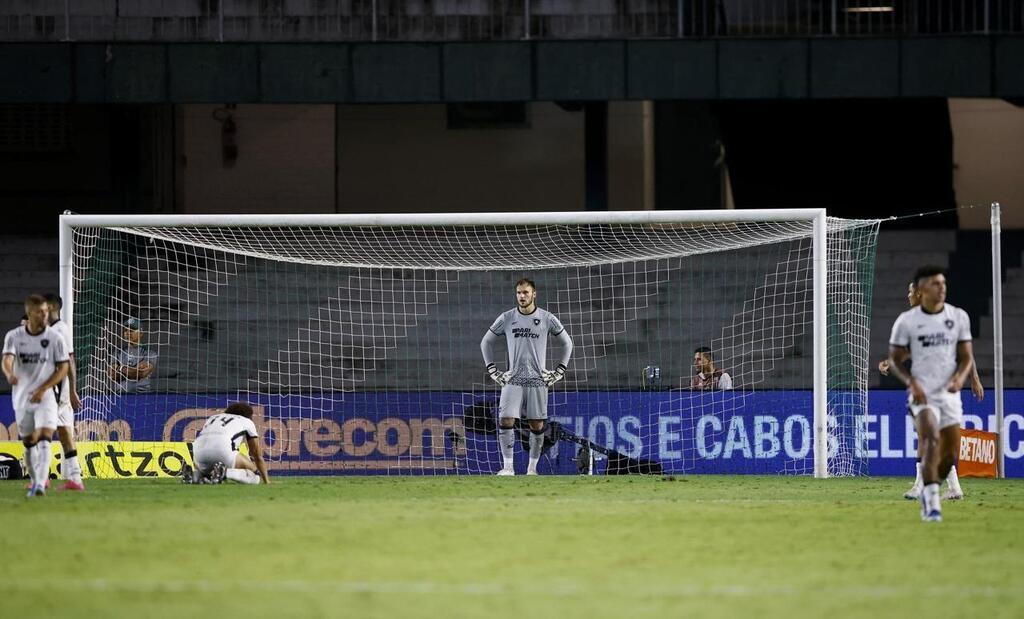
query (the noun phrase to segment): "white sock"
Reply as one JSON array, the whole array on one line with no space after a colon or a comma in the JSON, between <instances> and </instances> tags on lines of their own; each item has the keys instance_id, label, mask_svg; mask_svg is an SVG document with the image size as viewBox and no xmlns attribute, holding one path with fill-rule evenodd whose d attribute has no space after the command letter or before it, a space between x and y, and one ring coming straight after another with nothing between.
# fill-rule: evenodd
<instances>
[{"instance_id":1,"label":"white sock","mask_svg":"<svg viewBox=\"0 0 1024 619\"><path fill-rule=\"evenodd\" d=\"M26 447L24 453L24 459L27 471L29 475L32 484L36 484L35 451L35 446L30 447Z\"/></svg>"},{"instance_id":2,"label":"white sock","mask_svg":"<svg viewBox=\"0 0 1024 619\"><path fill-rule=\"evenodd\" d=\"M941 508L939 491L940 483L932 483L924 486L922 492L922 499L926 512L939 511L941 512Z\"/></svg>"},{"instance_id":3,"label":"white sock","mask_svg":"<svg viewBox=\"0 0 1024 619\"><path fill-rule=\"evenodd\" d=\"M957 472L955 464L951 468L949 473L947 477L947 481L949 489L959 492L961 491Z\"/></svg>"},{"instance_id":4,"label":"white sock","mask_svg":"<svg viewBox=\"0 0 1024 619\"><path fill-rule=\"evenodd\" d=\"M529 439L529 470L535 471L540 458L544 440L544 433L539 434L531 432Z\"/></svg>"},{"instance_id":5,"label":"white sock","mask_svg":"<svg viewBox=\"0 0 1024 619\"><path fill-rule=\"evenodd\" d=\"M50 465L52 455L51 440L40 440L35 447L36 453L34 457L36 470L36 483L44 486L48 478Z\"/></svg>"},{"instance_id":6,"label":"white sock","mask_svg":"<svg viewBox=\"0 0 1024 619\"><path fill-rule=\"evenodd\" d=\"M64 466L68 468L66 478L78 483L82 483L82 470L77 455L65 459Z\"/></svg>"},{"instance_id":7,"label":"white sock","mask_svg":"<svg viewBox=\"0 0 1024 619\"><path fill-rule=\"evenodd\" d=\"M922 469L922 464L919 460L916 463L916 476L914 484L916 486L923 486Z\"/></svg>"},{"instance_id":8,"label":"white sock","mask_svg":"<svg viewBox=\"0 0 1024 619\"><path fill-rule=\"evenodd\" d=\"M261 482L259 475L251 471L244 469L227 469L225 473L226 478L242 484L258 484Z\"/></svg>"},{"instance_id":9,"label":"white sock","mask_svg":"<svg viewBox=\"0 0 1024 619\"><path fill-rule=\"evenodd\" d=\"M514 444L515 440L514 436L515 432L514 428L499 428L498 435L498 440L503 462L504 468L511 470L513 466Z\"/></svg>"}]
</instances>

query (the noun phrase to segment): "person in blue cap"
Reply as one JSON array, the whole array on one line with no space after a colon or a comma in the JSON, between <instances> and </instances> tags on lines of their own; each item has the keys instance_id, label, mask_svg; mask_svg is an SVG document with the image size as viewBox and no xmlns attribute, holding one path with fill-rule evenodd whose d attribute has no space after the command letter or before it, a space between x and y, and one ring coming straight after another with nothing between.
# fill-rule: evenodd
<instances>
[{"instance_id":1,"label":"person in blue cap","mask_svg":"<svg viewBox=\"0 0 1024 619\"><path fill-rule=\"evenodd\" d=\"M123 339L126 345L117 355L108 372L111 379L117 383L121 393L148 393L151 389L151 376L155 370L157 355L142 344L143 333L139 320L135 318L129 318L123 322Z\"/></svg>"}]
</instances>

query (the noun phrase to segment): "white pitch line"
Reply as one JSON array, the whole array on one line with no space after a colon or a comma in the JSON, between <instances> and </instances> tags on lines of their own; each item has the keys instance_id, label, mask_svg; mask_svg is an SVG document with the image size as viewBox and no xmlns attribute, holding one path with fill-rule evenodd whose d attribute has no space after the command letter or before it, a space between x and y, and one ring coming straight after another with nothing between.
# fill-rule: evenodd
<instances>
[{"instance_id":1,"label":"white pitch line","mask_svg":"<svg viewBox=\"0 0 1024 619\"><path fill-rule=\"evenodd\" d=\"M152 580L77 579L71 580L38 579L0 580L0 593L48 591L158 593L206 593L219 594L245 592L252 593L352 593L486 596L517 593L529 591L531 595L563 597L593 596L596 589L604 589L599 583L554 584L534 583L522 587L510 586L499 583L471 583L455 584L424 582L272 580L268 581ZM616 593L616 597L647 597L651 596L685 598L703 597L744 598L771 596L790 596L809 594L850 595L862 598L889 598L916 595L940 595L948 592L948 588L940 586L917 587L913 586L843 587L750 586L738 584L709 586L693 585L654 587L632 587ZM982 586L969 588L971 596L994 597L1005 595L1021 597L1024 593L1021 587Z\"/></svg>"}]
</instances>

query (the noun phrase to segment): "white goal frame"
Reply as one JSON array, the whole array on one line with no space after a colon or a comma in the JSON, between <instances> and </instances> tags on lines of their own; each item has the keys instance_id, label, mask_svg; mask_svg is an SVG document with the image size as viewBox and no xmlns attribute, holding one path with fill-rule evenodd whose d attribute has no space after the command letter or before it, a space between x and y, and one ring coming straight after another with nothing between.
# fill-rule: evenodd
<instances>
[{"instance_id":1,"label":"white goal frame","mask_svg":"<svg viewBox=\"0 0 1024 619\"><path fill-rule=\"evenodd\" d=\"M578 212L530 213L369 214L259 215L204 214L200 215L82 215L66 213L59 217L59 256L60 288L63 301L63 318L72 329L74 321L72 229L80 227L140 227L188 225L194 227L312 226L389 226L393 227L416 226L509 225L661 224L804 221L812 222L813 300L813 435L814 477L828 478L827 457L827 268L827 221L825 208L801 209L736 209L730 210Z\"/></svg>"}]
</instances>

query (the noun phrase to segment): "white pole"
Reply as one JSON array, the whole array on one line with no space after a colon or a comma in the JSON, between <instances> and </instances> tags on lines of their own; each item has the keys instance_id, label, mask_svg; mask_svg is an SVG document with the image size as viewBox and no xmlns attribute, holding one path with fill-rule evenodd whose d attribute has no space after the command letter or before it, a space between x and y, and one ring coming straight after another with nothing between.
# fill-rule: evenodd
<instances>
[{"instance_id":1,"label":"white pole","mask_svg":"<svg viewBox=\"0 0 1024 619\"><path fill-rule=\"evenodd\" d=\"M69 215L67 211L59 219L59 288L62 299L62 306L61 319L66 322L69 328L73 331L73 252L72 247L73 231L68 219Z\"/></svg>"},{"instance_id":2,"label":"white pole","mask_svg":"<svg viewBox=\"0 0 1024 619\"><path fill-rule=\"evenodd\" d=\"M995 401L996 431L999 436L997 443L998 448L997 465L997 474L1000 479L1005 476L1004 463L1005 442L1004 421L1003 363L1003 331L1001 285L1001 211L999 203L991 203L991 214L992 254L993 314L994 330L993 334L994 348L994 360L993 365Z\"/></svg>"},{"instance_id":3,"label":"white pole","mask_svg":"<svg viewBox=\"0 0 1024 619\"><path fill-rule=\"evenodd\" d=\"M816 478L828 478L827 458L828 452L827 378L827 223L825 211L821 209L813 221L813 376L814 474Z\"/></svg>"}]
</instances>

